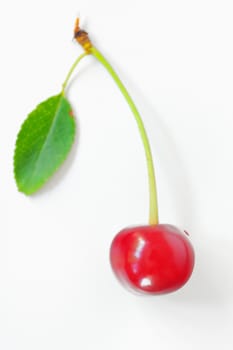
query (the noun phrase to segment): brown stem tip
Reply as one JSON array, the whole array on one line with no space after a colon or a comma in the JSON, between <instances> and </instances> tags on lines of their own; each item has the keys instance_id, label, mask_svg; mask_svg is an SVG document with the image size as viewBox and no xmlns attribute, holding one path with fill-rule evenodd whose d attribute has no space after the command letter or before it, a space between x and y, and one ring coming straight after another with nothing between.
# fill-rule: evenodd
<instances>
[{"instance_id":1,"label":"brown stem tip","mask_svg":"<svg viewBox=\"0 0 233 350\"><path fill-rule=\"evenodd\" d=\"M77 18L75 23L74 32L74 37L77 42L83 47L86 52L88 52L92 46L92 44L88 36L88 33L85 31L81 29L80 30L79 23L80 25L80 20L81 19Z\"/></svg>"}]
</instances>

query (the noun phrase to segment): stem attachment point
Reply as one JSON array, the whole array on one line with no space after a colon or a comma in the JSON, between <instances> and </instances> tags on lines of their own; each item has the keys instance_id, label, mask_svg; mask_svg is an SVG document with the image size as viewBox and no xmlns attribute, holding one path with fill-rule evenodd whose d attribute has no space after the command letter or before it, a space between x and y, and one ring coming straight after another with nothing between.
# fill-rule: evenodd
<instances>
[{"instance_id":1,"label":"stem attachment point","mask_svg":"<svg viewBox=\"0 0 233 350\"><path fill-rule=\"evenodd\" d=\"M89 53L90 49L92 46L92 44L88 36L88 33L80 28L80 20L81 19L77 18L75 23L74 32L74 39L82 46L85 51Z\"/></svg>"}]
</instances>

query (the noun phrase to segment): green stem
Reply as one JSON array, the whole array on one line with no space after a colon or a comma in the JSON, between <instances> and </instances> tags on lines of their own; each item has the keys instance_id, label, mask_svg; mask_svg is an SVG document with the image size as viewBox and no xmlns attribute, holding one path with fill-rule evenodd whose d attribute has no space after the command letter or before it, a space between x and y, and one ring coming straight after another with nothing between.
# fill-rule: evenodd
<instances>
[{"instance_id":1,"label":"green stem","mask_svg":"<svg viewBox=\"0 0 233 350\"><path fill-rule=\"evenodd\" d=\"M149 223L151 225L158 224L158 213L157 194L155 176L153 161L151 150L148 138L143 122L139 113L133 101L128 92L115 71L110 64L106 59L95 47L91 47L90 52L106 69L112 77L115 82L119 88L121 92L125 98L134 116L137 123L145 151L147 164L149 181L150 202Z\"/></svg>"},{"instance_id":2,"label":"green stem","mask_svg":"<svg viewBox=\"0 0 233 350\"><path fill-rule=\"evenodd\" d=\"M88 55L88 54L89 53L85 52L81 54L75 61L71 67L67 75L65 80L62 85L62 94L64 95L65 90L69 80L73 72L78 64L84 57Z\"/></svg>"}]
</instances>

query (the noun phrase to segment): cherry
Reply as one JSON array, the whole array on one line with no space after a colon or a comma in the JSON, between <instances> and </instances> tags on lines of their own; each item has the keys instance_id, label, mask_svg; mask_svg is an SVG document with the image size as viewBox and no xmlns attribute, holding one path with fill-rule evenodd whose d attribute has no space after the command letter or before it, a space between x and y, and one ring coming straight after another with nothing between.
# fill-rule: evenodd
<instances>
[{"instance_id":1,"label":"cherry","mask_svg":"<svg viewBox=\"0 0 233 350\"><path fill-rule=\"evenodd\" d=\"M187 282L191 275L194 264L194 252L191 244L186 234L174 226L165 224L132 227L124 229L116 235L112 243L110 251L110 260L113 271L118 279L127 289L144 294L149 294L154 295L172 292L180 288Z\"/></svg>"},{"instance_id":2,"label":"cherry","mask_svg":"<svg viewBox=\"0 0 233 350\"><path fill-rule=\"evenodd\" d=\"M149 193L149 225L145 226L133 227L124 229L116 235L112 243L110 251L110 259L113 271L121 283L129 289L144 294L160 294L172 292L183 286L188 280L191 275L194 264L194 252L191 244L189 241L187 232L183 232L174 226L163 224L159 224L157 193L155 174L152 154L150 144L144 124L140 114L133 100L116 72L108 61L97 48L93 46L87 32L81 29L78 17L75 24L74 37L77 41L84 48L85 53L79 57L71 68L63 87L64 88L68 79L76 66L84 54L94 56L105 68L111 76L124 97L130 108L137 124L141 138L145 153L148 173Z\"/></svg>"}]
</instances>

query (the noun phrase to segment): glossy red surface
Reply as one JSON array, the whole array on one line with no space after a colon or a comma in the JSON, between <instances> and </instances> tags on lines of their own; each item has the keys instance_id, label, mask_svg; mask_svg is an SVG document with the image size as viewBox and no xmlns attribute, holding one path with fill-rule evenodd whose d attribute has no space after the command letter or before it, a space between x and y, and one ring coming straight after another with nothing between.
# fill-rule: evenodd
<instances>
[{"instance_id":1,"label":"glossy red surface","mask_svg":"<svg viewBox=\"0 0 233 350\"><path fill-rule=\"evenodd\" d=\"M171 225L159 224L157 225L133 227L124 229L117 234L112 243L110 251L110 260L113 271L121 283L128 289L145 294L160 294L172 292L183 286L191 276L194 264L194 251L187 235L182 231Z\"/></svg>"}]
</instances>

